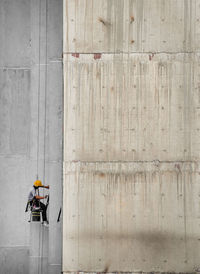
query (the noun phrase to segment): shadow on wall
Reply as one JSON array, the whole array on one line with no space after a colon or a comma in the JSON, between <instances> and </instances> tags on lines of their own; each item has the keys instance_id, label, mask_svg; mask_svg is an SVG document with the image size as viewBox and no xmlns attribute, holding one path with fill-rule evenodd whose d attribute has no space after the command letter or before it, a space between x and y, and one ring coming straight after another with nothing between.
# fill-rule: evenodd
<instances>
[{"instance_id":1,"label":"shadow on wall","mask_svg":"<svg viewBox=\"0 0 200 274\"><path fill-rule=\"evenodd\" d=\"M119 269L115 270L117 261L119 268L126 272L130 272L129 268L150 273L160 272L175 273L196 273L200 268L200 262L198 259L195 265L194 257L194 253L198 252L198 246L200 239L192 235L184 235L184 233L177 234L170 232L165 232L157 231L153 232L143 231L144 232L124 233L117 232L109 233L97 233L93 235L88 233L81 233L79 238L83 245L90 242L91 246L97 241L102 241L105 245L104 253L107 260L104 268L101 272L116 272L121 270Z\"/></svg>"}]
</instances>

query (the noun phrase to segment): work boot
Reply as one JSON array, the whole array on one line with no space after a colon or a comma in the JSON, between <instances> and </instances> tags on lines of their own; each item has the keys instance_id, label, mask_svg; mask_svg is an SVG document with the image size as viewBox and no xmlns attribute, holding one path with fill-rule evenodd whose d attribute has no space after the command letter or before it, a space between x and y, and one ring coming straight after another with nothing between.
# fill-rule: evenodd
<instances>
[{"instance_id":1,"label":"work boot","mask_svg":"<svg viewBox=\"0 0 200 274\"><path fill-rule=\"evenodd\" d=\"M49 226L49 222L47 220L43 222L43 225L47 227Z\"/></svg>"}]
</instances>

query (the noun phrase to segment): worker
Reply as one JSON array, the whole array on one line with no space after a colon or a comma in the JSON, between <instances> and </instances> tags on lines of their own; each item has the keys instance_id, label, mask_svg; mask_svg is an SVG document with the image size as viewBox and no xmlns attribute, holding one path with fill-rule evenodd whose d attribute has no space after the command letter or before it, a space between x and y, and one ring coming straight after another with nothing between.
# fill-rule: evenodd
<instances>
[{"instance_id":1,"label":"worker","mask_svg":"<svg viewBox=\"0 0 200 274\"><path fill-rule=\"evenodd\" d=\"M33 189L29 192L28 199L28 204L29 202L31 207L32 206L40 207L42 211L42 216L43 224L47 226L48 226L47 213L46 215L47 208L44 203L43 204L40 200L47 198L48 198L48 195L42 196L39 195L39 188L44 188L49 189L49 186L44 186L40 180L36 180L33 185Z\"/></svg>"}]
</instances>

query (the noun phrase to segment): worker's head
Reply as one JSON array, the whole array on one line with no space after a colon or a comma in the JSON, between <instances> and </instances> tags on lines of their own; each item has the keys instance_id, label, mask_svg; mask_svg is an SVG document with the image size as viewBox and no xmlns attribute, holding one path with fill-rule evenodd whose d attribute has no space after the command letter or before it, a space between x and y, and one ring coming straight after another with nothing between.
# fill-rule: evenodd
<instances>
[{"instance_id":1,"label":"worker's head","mask_svg":"<svg viewBox=\"0 0 200 274\"><path fill-rule=\"evenodd\" d=\"M34 187L39 188L37 187L42 187L43 186L41 181L40 180L36 180L34 183Z\"/></svg>"}]
</instances>

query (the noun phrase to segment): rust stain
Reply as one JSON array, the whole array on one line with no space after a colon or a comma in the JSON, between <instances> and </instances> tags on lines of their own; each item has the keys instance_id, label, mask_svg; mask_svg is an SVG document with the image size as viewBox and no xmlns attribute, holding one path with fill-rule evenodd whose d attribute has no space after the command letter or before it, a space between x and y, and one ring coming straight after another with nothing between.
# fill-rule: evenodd
<instances>
[{"instance_id":1,"label":"rust stain","mask_svg":"<svg viewBox=\"0 0 200 274\"><path fill-rule=\"evenodd\" d=\"M133 14L130 18L130 23L131 25L134 21L135 20Z\"/></svg>"},{"instance_id":2,"label":"rust stain","mask_svg":"<svg viewBox=\"0 0 200 274\"><path fill-rule=\"evenodd\" d=\"M132 44L136 41L133 40L131 40L131 44Z\"/></svg>"},{"instance_id":3,"label":"rust stain","mask_svg":"<svg viewBox=\"0 0 200 274\"><path fill-rule=\"evenodd\" d=\"M106 26L106 21L100 17L99 18L99 22L100 22L104 25Z\"/></svg>"},{"instance_id":4,"label":"rust stain","mask_svg":"<svg viewBox=\"0 0 200 274\"><path fill-rule=\"evenodd\" d=\"M175 164L175 168L177 168L180 173L181 171L181 169L179 164Z\"/></svg>"},{"instance_id":5,"label":"rust stain","mask_svg":"<svg viewBox=\"0 0 200 274\"><path fill-rule=\"evenodd\" d=\"M108 272L110 265L111 264L106 264L104 269L103 272L106 273Z\"/></svg>"},{"instance_id":6,"label":"rust stain","mask_svg":"<svg viewBox=\"0 0 200 274\"><path fill-rule=\"evenodd\" d=\"M79 58L79 55L81 54L77 53L72 53L72 56L76 58Z\"/></svg>"},{"instance_id":7,"label":"rust stain","mask_svg":"<svg viewBox=\"0 0 200 274\"><path fill-rule=\"evenodd\" d=\"M101 77L100 76L100 72L97 72L96 75L97 78Z\"/></svg>"},{"instance_id":8,"label":"rust stain","mask_svg":"<svg viewBox=\"0 0 200 274\"><path fill-rule=\"evenodd\" d=\"M104 173L100 173L99 176L101 177L105 177L105 174Z\"/></svg>"},{"instance_id":9,"label":"rust stain","mask_svg":"<svg viewBox=\"0 0 200 274\"><path fill-rule=\"evenodd\" d=\"M151 61L153 59L154 55L154 53L153 53L149 55L149 60Z\"/></svg>"},{"instance_id":10,"label":"rust stain","mask_svg":"<svg viewBox=\"0 0 200 274\"><path fill-rule=\"evenodd\" d=\"M97 59L101 59L101 53L95 53L94 56L95 61Z\"/></svg>"},{"instance_id":11,"label":"rust stain","mask_svg":"<svg viewBox=\"0 0 200 274\"><path fill-rule=\"evenodd\" d=\"M111 23L107 21L100 17L98 18L99 22L101 22L104 26L108 26L107 27L111 25Z\"/></svg>"}]
</instances>

